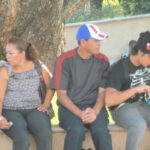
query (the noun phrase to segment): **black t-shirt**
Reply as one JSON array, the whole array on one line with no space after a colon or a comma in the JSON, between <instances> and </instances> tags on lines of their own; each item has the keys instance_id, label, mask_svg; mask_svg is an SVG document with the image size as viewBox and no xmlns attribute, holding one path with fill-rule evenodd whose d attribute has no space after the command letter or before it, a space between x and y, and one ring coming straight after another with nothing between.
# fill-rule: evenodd
<instances>
[{"instance_id":1,"label":"black t-shirt","mask_svg":"<svg viewBox=\"0 0 150 150\"><path fill-rule=\"evenodd\" d=\"M133 65L129 57L124 58L120 59L117 63L113 64L111 68L110 77L108 82L107 87L113 88L119 91L123 91L136 86L143 83L146 84L150 84L150 67L148 67L138 66L138 67ZM124 102L126 103L132 103L140 100L144 100L144 93L140 94L136 94ZM113 108L115 107L110 107Z\"/></svg>"},{"instance_id":2,"label":"black t-shirt","mask_svg":"<svg viewBox=\"0 0 150 150\"><path fill-rule=\"evenodd\" d=\"M57 89L67 90L67 94L70 98L75 104L92 104L96 103L97 98L98 94L98 90L100 87L105 88L108 80L109 65L108 58L104 55L100 53L96 55L91 56L91 58L87 59L82 59L78 54L78 53L77 49L74 49L63 54L59 57L56 63L54 72L50 87L53 89L59 90Z\"/></svg>"}]
</instances>

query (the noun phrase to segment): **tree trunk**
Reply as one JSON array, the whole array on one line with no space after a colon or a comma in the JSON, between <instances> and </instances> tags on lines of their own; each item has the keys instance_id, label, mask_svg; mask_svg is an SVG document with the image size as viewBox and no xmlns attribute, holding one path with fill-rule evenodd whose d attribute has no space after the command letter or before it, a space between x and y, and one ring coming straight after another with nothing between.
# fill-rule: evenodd
<instances>
[{"instance_id":1,"label":"tree trunk","mask_svg":"<svg viewBox=\"0 0 150 150\"><path fill-rule=\"evenodd\" d=\"M65 49L65 23L68 18L72 16L74 12L88 2L87 0L42 0L44 1L38 0L0 0L0 44L0 50L4 49L9 38L13 36L23 37L23 38L32 43L39 49L41 58L48 67L52 70L53 68L54 63L58 55L60 55Z\"/></svg>"}]
</instances>

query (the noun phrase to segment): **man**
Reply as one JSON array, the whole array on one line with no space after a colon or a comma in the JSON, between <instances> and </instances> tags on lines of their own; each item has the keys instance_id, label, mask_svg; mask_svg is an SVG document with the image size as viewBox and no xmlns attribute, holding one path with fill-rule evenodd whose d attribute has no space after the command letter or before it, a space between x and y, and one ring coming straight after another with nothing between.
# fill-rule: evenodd
<instances>
[{"instance_id":1,"label":"man","mask_svg":"<svg viewBox=\"0 0 150 150\"><path fill-rule=\"evenodd\" d=\"M125 55L122 55L128 57L132 52L133 48L136 44L136 41L134 40L130 40L132 41L129 41L128 47L129 45L129 50L125 52Z\"/></svg>"},{"instance_id":2,"label":"man","mask_svg":"<svg viewBox=\"0 0 150 150\"><path fill-rule=\"evenodd\" d=\"M150 106L146 103L145 99L150 91L150 65L150 33L148 30L147 32L141 33L136 45L132 51L130 56L126 58L123 58L113 65L111 71L110 76L107 87L108 87L106 93L106 104L112 111L112 115L114 119L118 125L127 129L128 130L127 135L126 146L126 150L137 150L139 145L143 138L147 126L150 126Z\"/></svg>"},{"instance_id":3,"label":"man","mask_svg":"<svg viewBox=\"0 0 150 150\"><path fill-rule=\"evenodd\" d=\"M56 63L55 69L51 83L51 88L57 90L59 105L59 116L60 126L66 130L67 134L65 139L64 150L82 150L82 143L85 137L85 125L91 132L95 147L96 150L112 150L111 142L111 138L107 126L108 121L107 118L107 113L104 104L105 88L107 80L109 67L109 63L107 57L99 52L100 45L102 40L104 40L108 35L101 33L97 26L90 24L85 24L80 27L77 33L77 39L79 47L65 53L61 55Z\"/></svg>"}]
</instances>

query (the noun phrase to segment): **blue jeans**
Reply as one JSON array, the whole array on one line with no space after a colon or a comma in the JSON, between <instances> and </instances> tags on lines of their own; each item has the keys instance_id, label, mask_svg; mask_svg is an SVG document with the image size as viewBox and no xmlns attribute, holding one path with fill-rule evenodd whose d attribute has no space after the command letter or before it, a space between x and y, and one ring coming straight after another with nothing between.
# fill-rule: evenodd
<instances>
[{"instance_id":1,"label":"blue jeans","mask_svg":"<svg viewBox=\"0 0 150 150\"><path fill-rule=\"evenodd\" d=\"M122 127L127 129L128 132L127 133L126 147L125 150L137 150L144 136L147 126L149 126L150 128L150 106L145 103L147 102L138 102L134 103L129 103L124 105L120 108L113 111L112 112L113 119L115 120L116 124L117 124Z\"/></svg>"},{"instance_id":2,"label":"blue jeans","mask_svg":"<svg viewBox=\"0 0 150 150\"><path fill-rule=\"evenodd\" d=\"M59 109L59 116L60 126L66 130L67 134L65 138L64 150L81 150L82 148L82 142L84 141L85 137L85 125L91 132L91 133L94 144L96 150L112 150L111 135L110 137L109 131L107 127L108 121L107 117L107 113L105 107L103 108L97 118L93 123L86 125L81 121L81 119L76 116L71 112L62 106L60 106ZM88 105L83 105L85 106L78 106L79 108L83 110L88 107L92 107Z\"/></svg>"},{"instance_id":3,"label":"blue jeans","mask_svg":"<svg viewBox=\"0 0 150 150\"><path fill-rule=\"evenodd\" d=\"M52 137L50 121L49 116L45 113L41 112L36 109L32 109L28 110L3 110L3 115L8 121L12 121L13 123L12 127L9 127L11 128L7 130L3 130L13 141L13 150L29 150L30 141L29 139L28 130L29 130L35 139L37 146L37 150L52 150Z\"/></svg>"}]
</instances>

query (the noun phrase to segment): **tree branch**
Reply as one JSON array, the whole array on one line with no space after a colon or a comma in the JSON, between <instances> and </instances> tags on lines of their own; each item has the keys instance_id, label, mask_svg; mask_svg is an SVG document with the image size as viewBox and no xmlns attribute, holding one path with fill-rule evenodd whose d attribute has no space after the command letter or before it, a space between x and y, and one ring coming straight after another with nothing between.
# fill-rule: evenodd
<instances>
[{"instance_id":1,"label":"tree branch","mask_svg":"<svg viewBox=\"0 0 150 150\"><path fill-rule=\"evenodd\" d=\"M65 21L66 22L76 11L77 10L80 8L83 8L85 4L89 2L89 0L68 0L70 1L64 0L64 3L62 17L63 21Z\"/></svg>"}]
</instances>

